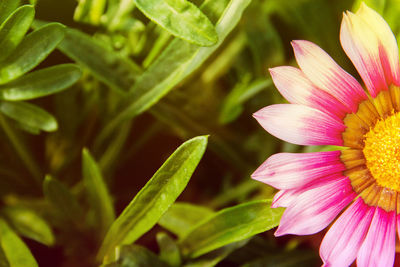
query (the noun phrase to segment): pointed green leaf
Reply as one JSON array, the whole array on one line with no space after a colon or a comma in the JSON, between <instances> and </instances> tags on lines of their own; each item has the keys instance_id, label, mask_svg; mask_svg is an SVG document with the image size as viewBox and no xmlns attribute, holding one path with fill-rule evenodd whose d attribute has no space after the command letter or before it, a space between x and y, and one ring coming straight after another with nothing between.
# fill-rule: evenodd
<instances>
[{"instance_id":1,"label":"pointed green leaf","mask_svg":"<svg viewBox=\"0 0 400 267\"><path fill-rule=\"evenodd\" d=\"M215 266L221 261L231 254L231 253L240 248L246 245L249 241L249 239L245 239L237 242L231 243L220 248L212 251L206 254L194 259L192 259L185 263L184 267L211 267Z\"/></svg>"},{"instance_id":2,"label":"pointed green leaf","mask_svg":"<svg viewBox=\"0 0 400 267\"><path fill-rule=\"evenodd\" d=\"M233 242L239 241L248 238L257 234L268 230L278 225L283 212L283 208L271 209L271 200L263 200L250 202L221 210L213 216L208 219L201 222L197 225L181 239L180 246L183 250L182 252L189 257L194 258Z\"/></svg>"},{"instance_id":3,"label":"pointed green leaf","mask_svg":"<svg viewBox=\"0 0 400 267\"><path fill-rule=\"evenodd\" d=\"M218 40L218 36L215 28L206 15L201 12L195 5L186 0L135 0L136 5L145 15L175 36L196 44L202 46L213 46Z\"/></svg>"},{"instance_id":4,"label":"pointed green leaf","mask_svg":"<svg viewBox=\"0 0 400 267\"><path fill-rule=\"evenodd\" d=\"M37 267L38 265L36 261L32 255L29 249L24 243L10 228L4 220L0 220L0 241L1 247L8 262L10 267Z\"/></svg>"},{"instance_id":5,"label":"pointed green leaf","mask_svg":"<svg viewBox=\"0 0 400 267\"><path fill-rule=\"evenodd\" d=\"M155 254L146 248L141 246L135 245L127 245L122 247L120 250L120 255L118 261L114 263L103 265L105 267L170 267L166 263L162 262Z\"/></svg>"},{"instance_id":6,"label":"pointed green leaf","mask_svg":"<svg viewBox=\"0 0 400 267\"><path fill-rule=\"evenodd\" d=\"M160 233L157 233L156 237L160 252L159 256L161 260L167 263L168 263L168 265L172 267L176 267L181 266L181 258L179 248L175 241L167 234L163 232L158 232Z\"/></svg>"},{"instance_id":7,"label":"pointed green leaf","mask_svg":"<svg viewBox=\"0 0 400 267\"><path fill-rule=\"evenodd\" d=\"M35 67L41 62L53 51L64 36L64 26L58 23L52 23L42 27L26 36L23 40L10 56L7 57L0 65L0 84L6 83L21 76Z\"/></svg>"},{"instance_id":8,"label":"pointed green leaf","mask_svg":"<svg viewBox=\"0 0 400 267\"><path fill-rule=\"evenodd\" d=\"M133 242L155 225L159 219L172 204L185 188L191 176L203 155L207 144L207 136L200 136L187 141L183 144L174 152L140 191L112 225L105 238L99 253L100 258L101 258L113 251L116 246L123 244L128 244Z\"/></svg>"},{"instance_id":9,"label":"pointed green leaf","mask_svg":"<svg viewBox=\"0 0 400 267\"><path fill-rule=\"evenodd\" d=\"M118 126L122 122L138 115L145 111L160 100L164 96L174 87L199 67L222 43L226 37L233 29L239 21L243 12L251 0L244 0L218 1L208 0L203 3L201 10L209 16L213 20L217 18L216 28L219 38L218 43L211 47L200 47L177 39L173 40L156 61L151 65L147 71L140 76L132 89L132 93L121 110L105 128L101 132L98 138L99 143L103 142Z\"/></svg>"},{"instance_id":10,"label":"pointed green leaf","mask_svg":"<svg viewBox=\"0 0 400 267\"><path fill-rule=\"evenodd\" d=\"M22 40L29 28L33 20L35 11L33 7L25 5L19 8L12 13L8 18L0 27L0 61L6 58L17 46Z\"/></svg>"},{"instance_id":11,"label":"pointed green leaf","mask_svg":"<svg viewBox=\"0 0 400 267\"><path fill-rule=\"evenodd\" d=\"M4 114L13 119L19 122L19 123L27 125L29 127L36 128L44 131L51 132L57 130L58 126L56 120L51 114L35 105L29 103L21 102L0 102L0 111Z\"/></svg>"},{"instance_id":12,"label":"pointed green leaf","mask_svg":"<svg viewBox=\"0 0 400 267\"><path fill-rule=\"evenodd\" d=\"M0 24L4 22L15 9L19 6L20 2L20 0L4 0L0 1Z\"/></svg>"},{"instance_id":13,"label":"pointed green leaf","mask_svg":"<svg viewBox=\"0 0 400 267\"><path fill-rule=\"evenodd\" d=\"M22 77L4 85L0 85L0 98L11 101L16 101L34 99L59 92L69 87L77 81L81 76L81 72L80 68L73 64L61 64L55 66L35 71L23 76Z\"/></svg>"},{"instance_id":14,"label":"pointed green leaf","mask_svg":"<svg viewBox=\"0 0 400 267\"><path fill-rule=\"evenodd\" d=\"M43 191L45 196L49 203L53 205L57 210L59 214L68 220L76 225L80 225L84 217L84 213L76 198L72 194L66 186L60 182L54 179L47 175L43 184Z\"/></svg>"},{"instance_id":15,"label":"pointed green leaf","mask_svg":"<svg viewBox=\"0 0 400 267\"><path fill-rule=\"evenodd\" d=\"M130 60L121 56L117 53L104 45L101 41L95 39L77 30L76 30L67 27L65 39L59 44L59 49L69 57L81 65L87 68L97 78L112 88L120 91L127 92L134 82L141 69Z\"/></svg>"},{"instance_id":16,"label":"pointed green leaf","mask_svg":"<svg viewBox=\"0 0 400 267\"><path fill-rule=\"evenodd\" d=\"M286 267L309 266L320 266L320 261L318 257L318 254L311 250L294 250L292 251L287 251L279 252L268 255L269 253L263 257L255 259L247 263L240 266L242 267L254 267L263 266Z\"/></svg>"},{"instance_id":17,"label":"pointed green leaf","mask_svg":"<svg viewBox=\"0 0 400 267\"><path fill-rule=\"evenodd\" d=\"M2 212L13 228L21 235L37 241L45 245L49 246L54 244L54 238L53 233L50 227L46 221L41 217L33 211L29 209L21 207L10 206L3 209Z\"/></svg>"},{"instance_id":18,"label":"pointed green leaf","mask_svg":"<svg viewBox=\"0 0 400 267\"><path fill-rule=\"evenodd\" d=\"M92 157L87 149L83 149L82 153L82 157L83 179L88 195L89 201L95 213L95 217L97 218L97 223L100 229L99 236L102 238L113 222L115 218L115 214L113 205L111 197L105 184L99 167L95 161Z\"/></svg>"},{"instance_id":19,"label":"pointed green leaf","mask_svg":"<svg viewBox=\"0 0 400 267\"><path fill-rule=\"evenodd\" d=\"M184 235L196 224L200 221L205 219L210 216L214 214L214 211L206 207L194 205L189 203L178 202L173 204L163 216L162 216L158 222L158 224L180 237Z\"/></svg>"},{"instance_id":20,"label":"pointed green leaf","mask_svg":"<svg viewBox=\"0 0 400 267\"><path fill-rule=\"evenodd\" d=\"M79 4L75 10L74 16L74 20L89 23L95 25L99 25L106 5L107 0L79 0Z\"/></svg>"}]
</instances>

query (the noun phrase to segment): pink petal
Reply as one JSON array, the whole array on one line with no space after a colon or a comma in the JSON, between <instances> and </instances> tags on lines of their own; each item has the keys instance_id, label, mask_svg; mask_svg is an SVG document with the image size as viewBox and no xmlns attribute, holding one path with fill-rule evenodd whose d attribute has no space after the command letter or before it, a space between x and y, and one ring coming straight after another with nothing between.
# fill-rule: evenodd
<instances>
[{"instance_id":1,"label":"pink petal","mask_svg":"<svg viewBox=\"0 0 400 267\"><path fill-rule=\"evenodd\" d=\"M329 112L342 120L346 113L350 113L351 111L331 95L315 86L311 82L304 74L301 70L290 66L282 66L269 69L271 75L275 85L282 95L291 103L305 105L325 112Z\"/></svg>"},{"instance_id":2,"label":"pink petal","mask_svg":"<svg viewBox=\"0 0 400 267\"><path fill-rule=\"evenodd\" d=\"M382 90L387 90L388 86L393 83L399 86L400 82L399 61L398 49L396 40L388 25L380 15L368 7L363 3L356 15L350 12L344 15L341 27L340 38L342 46L346 53L357 69L372 97L375 97Z\"/></svg>"},{"instance_id":3,"label":"pink petal","mask_svg":"<svg viewBox=\"0 0 400 267\"><path fill-rule=\"evenodd\" d=\"M294 203L293 201L285 211L281 219L280 224L274 236L279 236L287 234L291 234L304 235L313 234L320 231L330 224L333 219L356 197L356 195L351 186L350 181L347 177L339 176L339 178L323 185L309 190L300 195Z\"/></svg>"},{"instance_id":4,"label":"pink petal","mask_svg":"<svg viewBox=\"0 0 400 267\"><path fill-rule=\"evenodd\" d=\"M283 207L287 207L291 202L294 199L293 196L297 197L297 196L293 194L296 190L292 189L293 190L281 190L277 192L274 196L271 206L272 208Z\"/></svg>"},{"instance_id":5,"label":"pink petal","mask_svg":"<svg viewBox=\"0 0 400 267\"><path fill-rule=\"evenodd\" d=\"M355 259L369 228L375 208L365 204L362 198L358 198L338 219L332 226L326 234L320 246L320 255L325 264L324 266L335 266L339 267L344 266L349 266Z\"/></svg>"},{"instance_id":6,"label":"pink petal","mask_svg":"<svg viewBox=\"0 0 400 267\"><path fill-rule=\"evenodd\" d=\"M314 43L302 40L292 41L292 44L297 62L301 69L313 84L332 95L347 107L348 113L357 112L358 106L359 103L367 98L366 94L359 83L349 74L340 67L327 53Z\"/></svg>"},{"instance_id":7,"label":"pink petal","mask_svg":"<svg viewBox=\"0 0 400 267\"><path fill-rule=\"evenodd\" d=\"M252 174L252 178L270 185L276 188L283 189L288 189L297 188L306 185L312 181L331 174L341 172L346 169L340 159L341 151L330 151L328 152L300 153L281 153L275 154L270 157Z\"/></svg>"},{"instance_id":8,"label":"pink petal","mask_svg":"<svg viewBox=\"0 0 400 267\"><path fill-rule=\"evenodd\" d=\"M271 134L285 141L301 145L342 145L343 142L341 134L346 127L331 116L320 111L306 106L294 104L276 104L264 108L260 110L253 115L265 130L266 130Z\"/></svg>"},{"instance_id":9,"label":"pink petal","mask_svg":"<svg viewBox=\"0 0 400 267\"><path fill-rule=\"evenodd\" d=\"M275 195L271 206L272 208L283 207L287 207L291 205L292 203L296 201L299 196L300 195L309 190L320 187L335 180L338 180L341 176L341 172L338 172L327 176L319 177L316 179L300 187L298 187L291 189L287 189L281 190L277 193Z\"/></svg>"},{"instance_id":10,"label":"pink petal","mask_svg":"<svg viewBox=\"0 0 400 267\"><path fill-rule=\"evenodd\" d=\"M395 256L396 218L395 211L388 212L379 207L377 207L366 237L357 255L357 265L361 267L368 266L393 266Z\"/></svg>"}]
</instances>

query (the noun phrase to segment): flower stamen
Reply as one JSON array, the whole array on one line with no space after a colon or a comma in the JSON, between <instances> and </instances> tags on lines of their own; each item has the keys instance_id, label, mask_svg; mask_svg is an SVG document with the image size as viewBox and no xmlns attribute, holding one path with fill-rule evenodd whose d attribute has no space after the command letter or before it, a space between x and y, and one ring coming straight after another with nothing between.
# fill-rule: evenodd
<instances>
[{"instance_id":1,"label":"flower stamen","mask_svg":"<svg viewBox=\"0 0 400 267\"><path fill-rule=\"evenodd\" d=\"M365 144L363 151L366 161L366 165L376 181L378 185L395 190L395 191L400 192L400 113L395 113L383 119L379 120L364 136Z\"/></svg>"}]
</instances>

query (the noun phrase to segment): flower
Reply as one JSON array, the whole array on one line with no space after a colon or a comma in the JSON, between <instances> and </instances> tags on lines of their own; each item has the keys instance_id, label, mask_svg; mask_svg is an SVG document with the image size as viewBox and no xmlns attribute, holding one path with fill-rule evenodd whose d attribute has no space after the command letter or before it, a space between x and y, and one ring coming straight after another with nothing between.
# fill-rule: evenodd
<instances>
[{"instance_id":1,"label":"flower","mask_svg":"<svg viewBox=\"0 0 400 267\"><path fill-rule=\"evenodd\" d=\"M326 266L349 266L356 258L358 266L392 266L395 258L396 226L400 227L400 146L400 77L398 47L395 38L388 25L380 15L363 4L355 14L348 12L344 14L340 32L340 40L344 50L356 68L365 85L366 92L358 81L340 67L331 57L315 44L302 40L292 42L296 60L301 69L285 66L269 69L277 89L291 104L279 104L268 106L256 112L254 116L264 129L273 135L285 141L300 145L333 145L346 147L339 151L307 153L279 153L271 156L253 173L252 178L268 184L281 190L274 196L273 207L286 207L275 236L289 234L304 235L316 233L325 228L335 220L323 239L320 249L320 255Z\"/></svg>"}]
</instances>

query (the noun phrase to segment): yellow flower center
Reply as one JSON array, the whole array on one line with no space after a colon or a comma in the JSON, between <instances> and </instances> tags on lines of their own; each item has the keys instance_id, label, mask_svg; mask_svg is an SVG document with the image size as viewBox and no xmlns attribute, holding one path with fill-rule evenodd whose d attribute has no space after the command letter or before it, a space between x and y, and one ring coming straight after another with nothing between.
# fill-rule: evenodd
<instances>
[{"instance_id":1,"label":"yellow flower center","mask_svg":"<svg viewBox=\"0 0 400 267\"><path fill-rule=\"evenodd\" d=\"M400 113L396 113L386 118L380 120L364 135L365 145L363 151L366 160L366 164L372 175L380 186L390 188L400 193Z\"/></svg>"}]
</instances>

